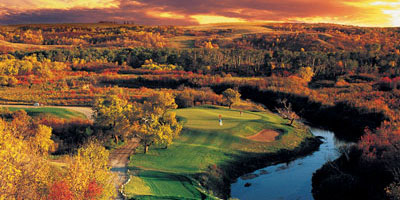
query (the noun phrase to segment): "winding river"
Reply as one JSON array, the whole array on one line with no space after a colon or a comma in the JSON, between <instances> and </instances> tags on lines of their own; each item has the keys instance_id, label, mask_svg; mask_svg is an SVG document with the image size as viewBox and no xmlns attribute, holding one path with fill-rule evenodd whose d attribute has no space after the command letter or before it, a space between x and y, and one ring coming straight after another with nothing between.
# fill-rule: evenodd
<instances>
[{"instance_id":1,"label":"winding river","mask_svg":"<svg viewBox=\"0 0 400 200\"><path fill-rule=\"evenodd\" d=\"M336 138L333 132L328 131L315 128L311 128L311 132L316 136L324 137L323 142L318 150L307 156L295 160L289 163L283 163L274 165L255 171L249 175L243 176L231 185L231 194L232 198L237 198L243 200L263 199L268 200L272 200L276 199L281 200L308 200L313 199L311 191L312 189L312 185L311 181L313 173L324 165L329 160L336 160L341 155L338 151L339 147L348 143L341 141Z\"/></svg>"}]
</instances>

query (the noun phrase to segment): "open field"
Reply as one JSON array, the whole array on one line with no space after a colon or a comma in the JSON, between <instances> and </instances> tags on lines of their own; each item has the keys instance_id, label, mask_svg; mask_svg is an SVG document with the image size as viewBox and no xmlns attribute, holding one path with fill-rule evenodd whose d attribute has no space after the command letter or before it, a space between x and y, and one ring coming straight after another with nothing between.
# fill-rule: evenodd
<instances>
[{"instance_id":1,"label":"open field","mask_svg":"<svg viewBox=\"0 0 400 200\"><path fill-rule=\"evenodd\" d=\"M287 125L285 120L271 113L263 112L254 112L244 111L241 117L239 110L231 110L221 107L204 106L192 108L182 109L177 110L177 115L184 123L184 129L181 136L167 149L156 148L154 147L145 155L140 151L131 158L130 168L135 175L125 189L129 196L141 199L177 199L196 199L207 196L199 185L197 181L193 179L194 175L207 171L209 167L214 165L221 166L231 161L234 161L234 157L238 157L243 153L274 153L281 149L292 149L299 145L304 138L312 135L306 131L299 130ZM278 140L271 142L258 142L245 138L256 134L264 129L275 130L281 134L275 138ZM222 115L223 123L221 127L218 122L219 115Z\"/></svg>"},{"instance_id":2,"label":"open field","mask_svg":"<svg viewBox=\"0 0 400 200\"><path fill-rule=\"evenodd\" d=\"M15 43L9 42L2 40L0 40L0 47L13 48L11 49L19 51L36 50L48 50L60 48L71 48L74 46L70 45L37 45L33 44Z\"/></svg>"}]
</instances>

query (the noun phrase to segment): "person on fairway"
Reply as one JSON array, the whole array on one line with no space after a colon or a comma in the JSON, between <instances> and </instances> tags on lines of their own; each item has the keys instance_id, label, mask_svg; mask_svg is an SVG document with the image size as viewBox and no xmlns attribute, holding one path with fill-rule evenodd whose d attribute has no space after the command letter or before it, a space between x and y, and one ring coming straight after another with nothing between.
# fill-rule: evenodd
<instances>
[{"instance_id":1,"label":"person on fairway","mask_svg":"<svg viewBox=\"0 0 400 200\"><path fill-rule=\"evenodd\" d=\"M223 125L222 120L222 115L219 115L219 125L222 126Z\"/></svg>"}]
</instances>

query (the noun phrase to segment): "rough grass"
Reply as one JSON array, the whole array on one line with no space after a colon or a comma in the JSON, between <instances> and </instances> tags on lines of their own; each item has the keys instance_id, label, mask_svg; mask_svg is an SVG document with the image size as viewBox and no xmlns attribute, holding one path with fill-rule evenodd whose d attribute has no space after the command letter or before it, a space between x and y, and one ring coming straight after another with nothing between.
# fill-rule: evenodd
<instances>
[{"instance_id":1,"label":"rough grass","mask_svg":"<svg viewBox=\"0 0 400 200\"><path fill-rule=\"evenodd\" d=\"M241 117L239 110L231 110L221 107L203 106L194 108L180 109L176 111L177 115L184 123L184 129L180 137L167 149L152 147L146 155L140 152L133 156L129 165L131 169L137 172L133 177L139 178L151 188L152 197L172 199L177 198L197 198L202 189L195 183L190 181L195 174L205 172L209 166L216 165L224 165L243 153L272 153L282 149L292 149L298 146L305 137L311 136L311 134L303 129L296 129L287 125L287 121L271 113L263 112L255 112L245 111ZM245 138L265 129L277 130L281 134L276 141L267 143L254 141ZM138 199L149 198L139 195L141 191L134 192L135 183L131 182L126 186L126 190L130 190L130 196ZM219 126L218 119L218 115L222 115L223 122L223 126Z\"/></svg>"},{"instance_id":2,"label":"rough grass","mask_svg":"<svg viewBox=\"0 0 400 200\"><path fill-rule=\"evenodd\" d=\"M27 50L49 50L59 48L69 48L73 46L67 45L39 45L31 44L17 43L13 43L2 40L0 40L0 46L2 47L6 47L11 48L14 50L24 51Z\"/></svg>"},{"instance_id":3,"label":"rough grass","mask_svg":"<svg viewBox=\"0 0 400 200\"><path fill-rule=\"evenodd\" d=\"M78 118L86 119L87 117L82 113L76 111L68 110L70 109L58 108L50 108L46 107L40 108L26 108L12 107L8 107L8 110L13 111L21 110L25 110L26 111L28 115L35 117L35 116L46 115L52 115L52 116L65 119Z\"/></svg>"}]
</instances>

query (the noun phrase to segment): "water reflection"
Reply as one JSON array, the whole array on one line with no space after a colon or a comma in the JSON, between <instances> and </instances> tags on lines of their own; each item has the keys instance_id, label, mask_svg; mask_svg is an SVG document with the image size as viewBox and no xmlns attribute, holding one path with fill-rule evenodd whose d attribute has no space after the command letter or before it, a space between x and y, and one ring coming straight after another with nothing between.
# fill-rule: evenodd
<instances>
[{"instance_id":1,"label":"water reflection","mask_svg":"<svg viewBox=\"0 0 400 200\"><path fill-rule=\"evenodd\" d=\"M324 138L319 150L308 156L300 158L288 163L283 163L271 166L258 170L243 178L239 178L237 182L231 185L231 197L243 200L264 199L268 200L279 199L286 199L290 200L295 199L304 199L306 200L313 199L311 192L312 187L311 184L312 174L329 160L334 160L340 156L338 148L350 144L336 139L333 132L323 130L315 128L310 128L313 134Z\"/></svg>"}]
</instances>

